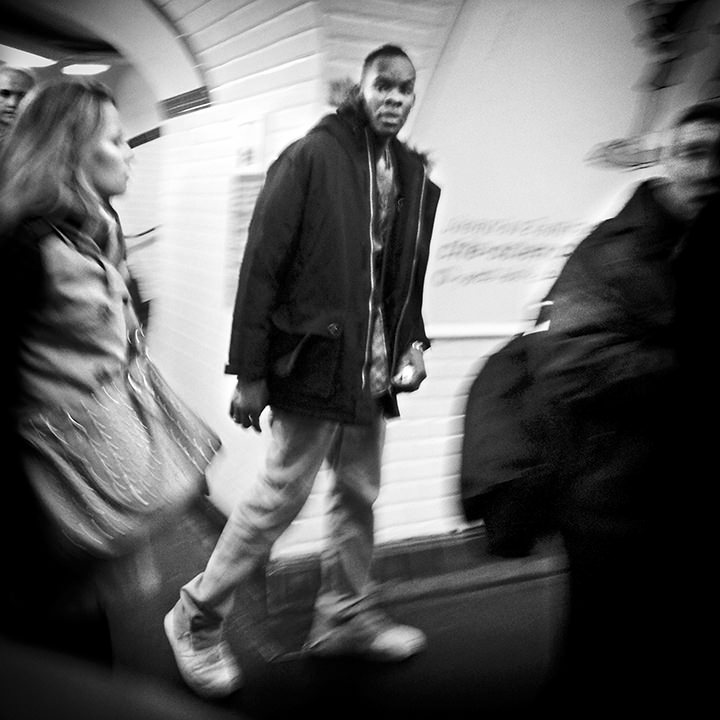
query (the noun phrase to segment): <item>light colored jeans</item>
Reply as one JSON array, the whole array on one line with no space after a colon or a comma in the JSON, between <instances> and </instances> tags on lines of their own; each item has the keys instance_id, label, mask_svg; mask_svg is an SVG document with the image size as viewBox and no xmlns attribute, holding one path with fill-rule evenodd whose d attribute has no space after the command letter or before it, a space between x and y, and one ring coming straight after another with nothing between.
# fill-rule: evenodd
<instances>
[{"instance_id":1,"label":"light colored jeans","mask_svg":"<svg viewBox=\"0 0 720 720\"><path fill-rule=\"evenodd\" d=\"M273 545L296 517L306 502L323 461L327 459L332 472L328 540L321 562L321 583L315 607L316 622L341 622L354 616L372 604L370 578L374 539L373 505L379 493L382 449L385 437L385 420L379 407L371 425L345 425L273 409L271 419L271 438L264 469L244 499L235 506L203 572L180 589L181 605L194 632L211 637L219 633L223 622L232 608L236 589L260 566L267 562Z\"/></svg>"}]
</instances>

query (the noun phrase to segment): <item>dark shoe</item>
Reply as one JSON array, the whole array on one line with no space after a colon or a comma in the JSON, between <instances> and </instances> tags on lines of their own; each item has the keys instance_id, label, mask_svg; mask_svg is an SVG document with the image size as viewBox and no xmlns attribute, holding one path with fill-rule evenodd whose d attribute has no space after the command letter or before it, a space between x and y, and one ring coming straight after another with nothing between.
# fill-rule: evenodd
<instances>
[{"instance_id":1,"label":"dark shoe","mask_svg":"<svg viewBox=\"0 0 720 720\"><path fill-rule=\"evenodd\" d=\"M354 656L376 661L396 662L404 660L426 649L427 643L425 634L417 628L396 623L380 611L372 610L358 615L343 623L322 629L314 627L304 648L308 653L320 657Z\"/></svg>"},{"instance_id":2,"label":"dark shoe","mask_svg":"<svg viewBox=\"0 0 720 720\"><path fill-rule=\"evenodd\" d=\"M191 631L188 621L183 614L178 603L164 618L164 629L175 658L180 673L187 685L200 696L207 698L218 698L226 696L239 689L243 681L242 672L227 643L221 639L213 643L199 640Z\"/></svg>"}]
</instances>

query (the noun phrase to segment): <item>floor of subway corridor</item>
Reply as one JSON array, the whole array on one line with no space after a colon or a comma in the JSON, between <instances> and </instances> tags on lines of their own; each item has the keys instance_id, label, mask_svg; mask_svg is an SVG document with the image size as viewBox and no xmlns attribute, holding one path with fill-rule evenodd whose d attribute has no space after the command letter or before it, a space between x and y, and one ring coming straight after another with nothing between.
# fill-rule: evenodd
<instances>
[{"instance_id":1,"label":"floor of subway corridor","mask_svg":"<svg viewBox=\"0 0 720 720\"><path fill-rule=\"evenodd\" d=\"M310 716L347 717L352 709L363 717L426 717L429 711L440 717L466 717L467 713L520 708L533 700L543 682L562 617L565 583L564 566L553 545L539 548L536 557L515 561L479 557L477 566L395 583L389 582L386 591L388 610L399 620L421 627L428 635L428 650L401 664L378 664L355 660L324 660L308 658L299 652L312 617L308 604L267 612L264 585L260 579L239 592L227 637L240 659L247 679L243 689L228 699L212 704L257 718L283 718L302 710ZM114 624L120 662L130 668L157 677L186 693L163 634L162 617L176 599L179 586L200 569L218 529L194 526L188 529L176 528L161 551L156 572L165 580L149 591L151 600L141 608L118 606Z\"/></svg>"},{"instance_id":2,"label":"floor of subway corridor","mask_svg":"<svg viewBox=\"0 0 720 720\"><path fill-rule=\"evenodd\" d=\"M529 558L509 561L480 555L463 568L386 583L386 607L396 619L422 628L428 636L428 649L419 655L399 664L379 664L353 659L315 660L299 652L311 620L311 598L304 587L305 601L291 606L266 601L269 587L260 579L239 591L227 638L241 661L246 678L243 689L220 701L200 700L187 689L180 678L162 628L163 616L176 600L180 586L202 568L221 526L204 515L191 515L161 538L153 562L136 567L136 583L128 583L125 595L116 597L110 615L119 672L140 680L152 705L162 707L157 713L111 714L115 687L103 695L108 715L89 714L93 719L134 717L142 720L214 718L216 712L230 718L279 719L301 715L316 718L450 718L511 716L532 707L547 673L564 610L565 581L564 560L554 545L542 546ZM66 717L83 720L77 713L62 714L62 702L52 699L52 683L44 682L47 706L55 720ZM23 714L21 720L47 716Z\"/></svg>"}]
</instances>

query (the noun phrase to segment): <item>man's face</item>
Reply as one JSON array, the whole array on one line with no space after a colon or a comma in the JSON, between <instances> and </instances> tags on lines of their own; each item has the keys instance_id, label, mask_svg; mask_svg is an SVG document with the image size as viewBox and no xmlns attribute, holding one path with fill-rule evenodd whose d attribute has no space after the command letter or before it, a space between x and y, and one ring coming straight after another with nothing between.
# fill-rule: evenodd
<instances>
[{"instance_id":1,"label":"man's face","mask_svg":"<svg viewBox=\"0 0 720 720\"><path fill-rule=\"evenodd\" d=\"M415 82L415 71L412 64L406 57L378 57L367 70L361 81L361 93L370 124L374 132L380 137L392 137L397 135L404 125L415 100L414 86Z\"/></svg>"},{"instance_id":2,"label":"man's face","mask_svg":"<svg viewBox=\"0 0 720 720\"><path fill-rule=\"evenodd\" d=\"M32 86L32 82L23 74L11 71L0 72L0 129L7 130L12 124L15 118L17 107L20 102Z\"/></svg>"},{"instance_id":3,"label":"man's face","mask_svg":"<svg viewBox=\"0 0 720 720\"><path fill-rule=\"evenodd\" d=\"M683 125L675 130L672 143L665 162L665 167L669 184L668 188L672 196L676 209L685 220L692 220L706 203L712 194L720 188L720 163L718 157L718 143L720 139L720 123L707 120L698 120Z\"/></svg>"}]
</instances>

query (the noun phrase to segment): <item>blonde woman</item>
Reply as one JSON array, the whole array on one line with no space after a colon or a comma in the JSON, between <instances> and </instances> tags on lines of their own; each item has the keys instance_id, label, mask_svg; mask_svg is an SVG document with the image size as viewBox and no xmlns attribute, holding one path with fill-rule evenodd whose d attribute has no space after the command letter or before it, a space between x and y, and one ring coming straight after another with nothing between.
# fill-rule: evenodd
<instances>
[{"instance_id":1,"label":"blonde woman","mask_svg":"<svg viewBox=\"0 0 720 720\"><path fill-rule=\"evenodd\" d=\"M7 511L28 530L18 537L4 528L3 549L12 580L2 598L3 634L110 661L112 657L97 579L111 565L142 551L151 535L206 492L204 472L221 444L215 434L173 394L148 356L128 288L124 248L109 199L126 191L133 154L125 139L118 111L108 87L91 80L65 80L37 86L24 100L0 157L0 262L7 335L1 384L4 438L11 438Z\"/></svg>"}]
</instances>

